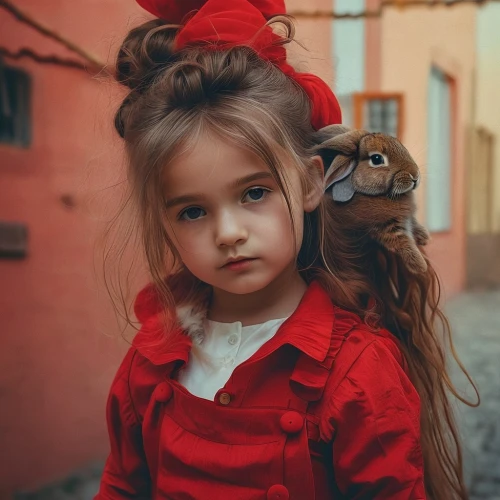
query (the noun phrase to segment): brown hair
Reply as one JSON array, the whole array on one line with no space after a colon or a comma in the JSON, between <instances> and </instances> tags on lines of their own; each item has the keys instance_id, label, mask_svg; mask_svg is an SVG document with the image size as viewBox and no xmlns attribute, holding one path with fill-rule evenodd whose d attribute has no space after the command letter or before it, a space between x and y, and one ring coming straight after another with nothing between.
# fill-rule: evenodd
<instances>
[{"instance_id":1,"label":"brown hair","mask_svg":"<svg viewBox=\"0 0 500 500\"><path fill-rule=\"evenodd\" d=\"M258 57L250 48L236 47L222 51L197 48L174 51L174 38L179 27L155 19L133 29L123 43L117 58L117 80L131 90L116 114L115 127L125 142L129 163L130 198L137 208L143 248L151 278L167 311L173 311L176 301L205 293L208 288L183 269L164 227L164 207L160 176L163 168L205 129L224 135L258 155L270 168L290 208L290 198L280 152L286 152L301 173L304 185L308 183L315 134L310 123L310 103L303 89L274 66ZM439 308L439 281L429 261L427 273L419 276L409 275L397 257L378 247L363 235L352 232L338 218L331 197L324 196L316 211L305 215L304 235L298 258L298 267L306 281L318 280L337 305L356 313L376 329L382 323L398 338L408 363L411 378L422 400L421 430L428 496L436 500L465 499L467 495L463 480L461 451L447 393L451 393L463 401L454 389L447 373L444 347L440 334L449 343L453 355L461 367L452 346L449 324ZM293 40L293 25L286 19L280 18L286 29L285 41ZM183 282L182 297L176 296L179 281ZM438 330L437 319L443 328Z\"/></svg>"}]
</instances>

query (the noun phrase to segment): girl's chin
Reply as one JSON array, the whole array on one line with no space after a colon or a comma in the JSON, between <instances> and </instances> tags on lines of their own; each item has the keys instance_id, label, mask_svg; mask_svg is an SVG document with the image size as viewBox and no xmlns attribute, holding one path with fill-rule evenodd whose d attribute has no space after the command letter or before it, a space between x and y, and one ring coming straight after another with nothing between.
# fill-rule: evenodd
<instances>
[{"instance_id":1,"label":"girl's chin","mask_svg":"<svg viewBox=\"0 0 500 500\"><path fill-rule=\"evenodd\" d=\"M245 277L241 275L231 279L224 283L219 282L212 285L215 290L219 290L223 293L235 295L246 295L256 293L266 288L271 282L267 280L257 280L248 276Z\"/></svg>"}]
</instances>

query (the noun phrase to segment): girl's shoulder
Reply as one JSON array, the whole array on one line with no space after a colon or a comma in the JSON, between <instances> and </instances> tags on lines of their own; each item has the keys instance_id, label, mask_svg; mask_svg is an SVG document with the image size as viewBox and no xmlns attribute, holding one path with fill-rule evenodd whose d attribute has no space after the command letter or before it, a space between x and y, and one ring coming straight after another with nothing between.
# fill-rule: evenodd
<instances>
[{"instance_id":1,"label":"girl's shoulder","mask_svg":"<svg viewBox=\"0 0 500 500\"><path fill-rule=\"evenodd\" d=\"M131 346L119 366L111 386L108 401L108 406L114 404L118 407L123 418L131 424L140 423L153 393L160 383L166 379L172 369L171 361L180 360L187 361L191 345L191 337L174 322L168 327L168 322L157 290L153 284L149 284L140 290L135 299L134 306L134 312L140 327L135 335Z\"/></svg>"},{"instance_id":2,"label":"girl's shoulder","mask_svg":"<svg viewBox=\"0 0 500 500\"><path fill-rule=\"evenodd\" d=\"M354 322L336 355L325 387L322 399L316 411L320 421L321 435L326 440L332 437L339 425L354 421L362 417L365 422L381 422L386 420L388 415L398 416L403 414L408 418L410 428L418 429L420 402L418 394L410 378L406 359L395 336L386 329L375 330L366 325L354 314L338 310L337 315L344 316Z\"/></svg>"},{"instance_id":3,"label":"girl's shoulder","mask_svg":"<svg viewBox=\"0 0 500 500\"><path fill-rule=\"evenodd\" d=\"M335 356L335 362L337 371L346 364L348 369L355 364L363 361L366 352L377 351L385 352L406 370L407 368L405 359L400 348L398 339L388 330L384 328L373 328L368 325L355 313L334 306L334 319L333 337L338 336L342 337L342 343Z\"/></svg>"},{"instance_id":4,"label":"girl's shoulder","mask_svg":"<svg viewBox=\"0 0 500 500\"><path fill-rule=\"evenodd\" d=\"M369 385L375 385L379 386L385 382L391 383L397 380L403 380L405 384L409 382L408 373L408 365L398 339L388 330L384 328L372 328L362 321L356 314L336 308L335 316L336 324L340 324L339 330L348 331L344 336L342 344L336 353L330 376L330 384L340 384L347 380L359 379L361 375L366 375L365 383ZM385 375L390 372L389 378Z\"/></svg>"},{"instance_id":5,"label":"girl's shoulder","mask_svg":"<svg viewBox=\"0 0 500 500\"><path fill-rule=\"evenodd\" d=\"M119 412L121 419L132 426L141 423L146 408L151 398L153 392L161 380L165 378L165 367L153 364L150 360L143 356L136 347L131 346L125 355L117 371L111 386L108 398L108 408L115 406Z\"/></svg>"}]
</instances>

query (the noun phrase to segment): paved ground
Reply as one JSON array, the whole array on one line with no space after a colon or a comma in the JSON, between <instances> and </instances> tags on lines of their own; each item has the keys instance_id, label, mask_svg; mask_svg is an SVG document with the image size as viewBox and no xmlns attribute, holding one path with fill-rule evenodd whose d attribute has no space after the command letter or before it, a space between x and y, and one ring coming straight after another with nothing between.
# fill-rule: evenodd
<instances>
[{"instance_id":1,"label":"paved ground","mask_svg":"<svg viewBox=\"0 0 500 500\"><path fill-rule=\"evenodd\" d=\"M477 292L465 294L452 301L448 306L447 311L453 327L457 350L467 369L478 385L481 395L481 407L474 409L461 404L457 405L457 414L465 450L465 474L470 490L471 500L500 500L500 290L485 292ZM102 464L95 464L87 470L79 473L60 484L35 493L18 495L15 500L91 500L97 489ZM465 395L473 399L474 393L456 368L452 373L457 385Z\"/></svg>"},{"instance_id":2,"label":"paved ground","mask_svg":"<svg viewBox=\"0 0 500 500\"><path fill-rule=\"evenodd\" d=\"M500 291L470 293L460 296L448 305L448 314L454 330L456 347L463 362L478 386L481 398L481 405L477 408L470 408L460 405L457 410L465 452L465 471L471 497L471 500L500 500ZM454 378L458 386L465 390L468 386L467 382L454 371ZM473 393L470 389L464 393L473 398Z\"/></svg>"}]
</instances>

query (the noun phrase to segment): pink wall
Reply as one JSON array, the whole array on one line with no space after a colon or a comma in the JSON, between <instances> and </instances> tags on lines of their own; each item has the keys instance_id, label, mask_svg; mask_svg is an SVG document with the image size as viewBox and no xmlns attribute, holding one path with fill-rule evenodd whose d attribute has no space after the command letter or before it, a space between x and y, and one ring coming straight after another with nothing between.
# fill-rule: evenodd
<instances>
[{"instance_id":1,"label":"pink wall","mask_svg":"<svg viewBox=\"0 0 500 500\"><path fill-rule=\"evenodd\" d=\"M382 55L381 45L382 41L382 24L380 18L374 17L370 17L365 20L365 55L365 90L369 92L381 91ZM366 9L371 12L376 11L380 6L382 0L365 0Z\"/></svg>"},{"instance_id":2,"label":"pink wall","mask_svg":"<svg viewBox=\"0 0 500 500\"><path fill-rule=\"evenodd\" d=\"M0 495L7 497L14 489L27 488L61 477L85 463L105 455L108 446L104 418L105 400L110 382L125 346L121 339L104 290L94 277L94 258L99 271L99 256L95 248L95 239L102 228L103 204L112 201L112 195L101 189L111 185L121 164L120 150L110 128L111 116L118 99L110 85L81 71L50 65L40 65L25 59L11 64L29 71L33 84L33 143L29 150L0 145L0 220L25 222L29 228L29 258L19 261L0 260L0 308L2 344L0 351L0 462L1 476ZM20 0L15 3L38 19L104 59L123 31L131 14L136 25L138 15L133 2L110 0L95 2L69 2L62 0ZM0 8L0 44L16 52L21 46L34 47L39 54L75 57L56 44L16 21ZM60 200L64 194L75 199L75 207L69 210Z\"/></svg>"},{"instance_id":3,"label":"pink wall","mask_svg":"<svg viewBox=\"0 0 500 500\"><path fill-rule=\"evenodd\" d=\"M293 43L288 46L289 59L299 71L312 71L330 84L333 84L334 71L333 67L332 44L332 21L327 18L315 18L297 17L297 28L296 39L298 43ZM298 11L302 12L306 11L310 12L319 11L327 12L332 10L332 0L308 0L307 5L301 0L286 0L287 12L293 13ZM299 45L302 44L304 48Z\"/></svg>"}]
</instances>

